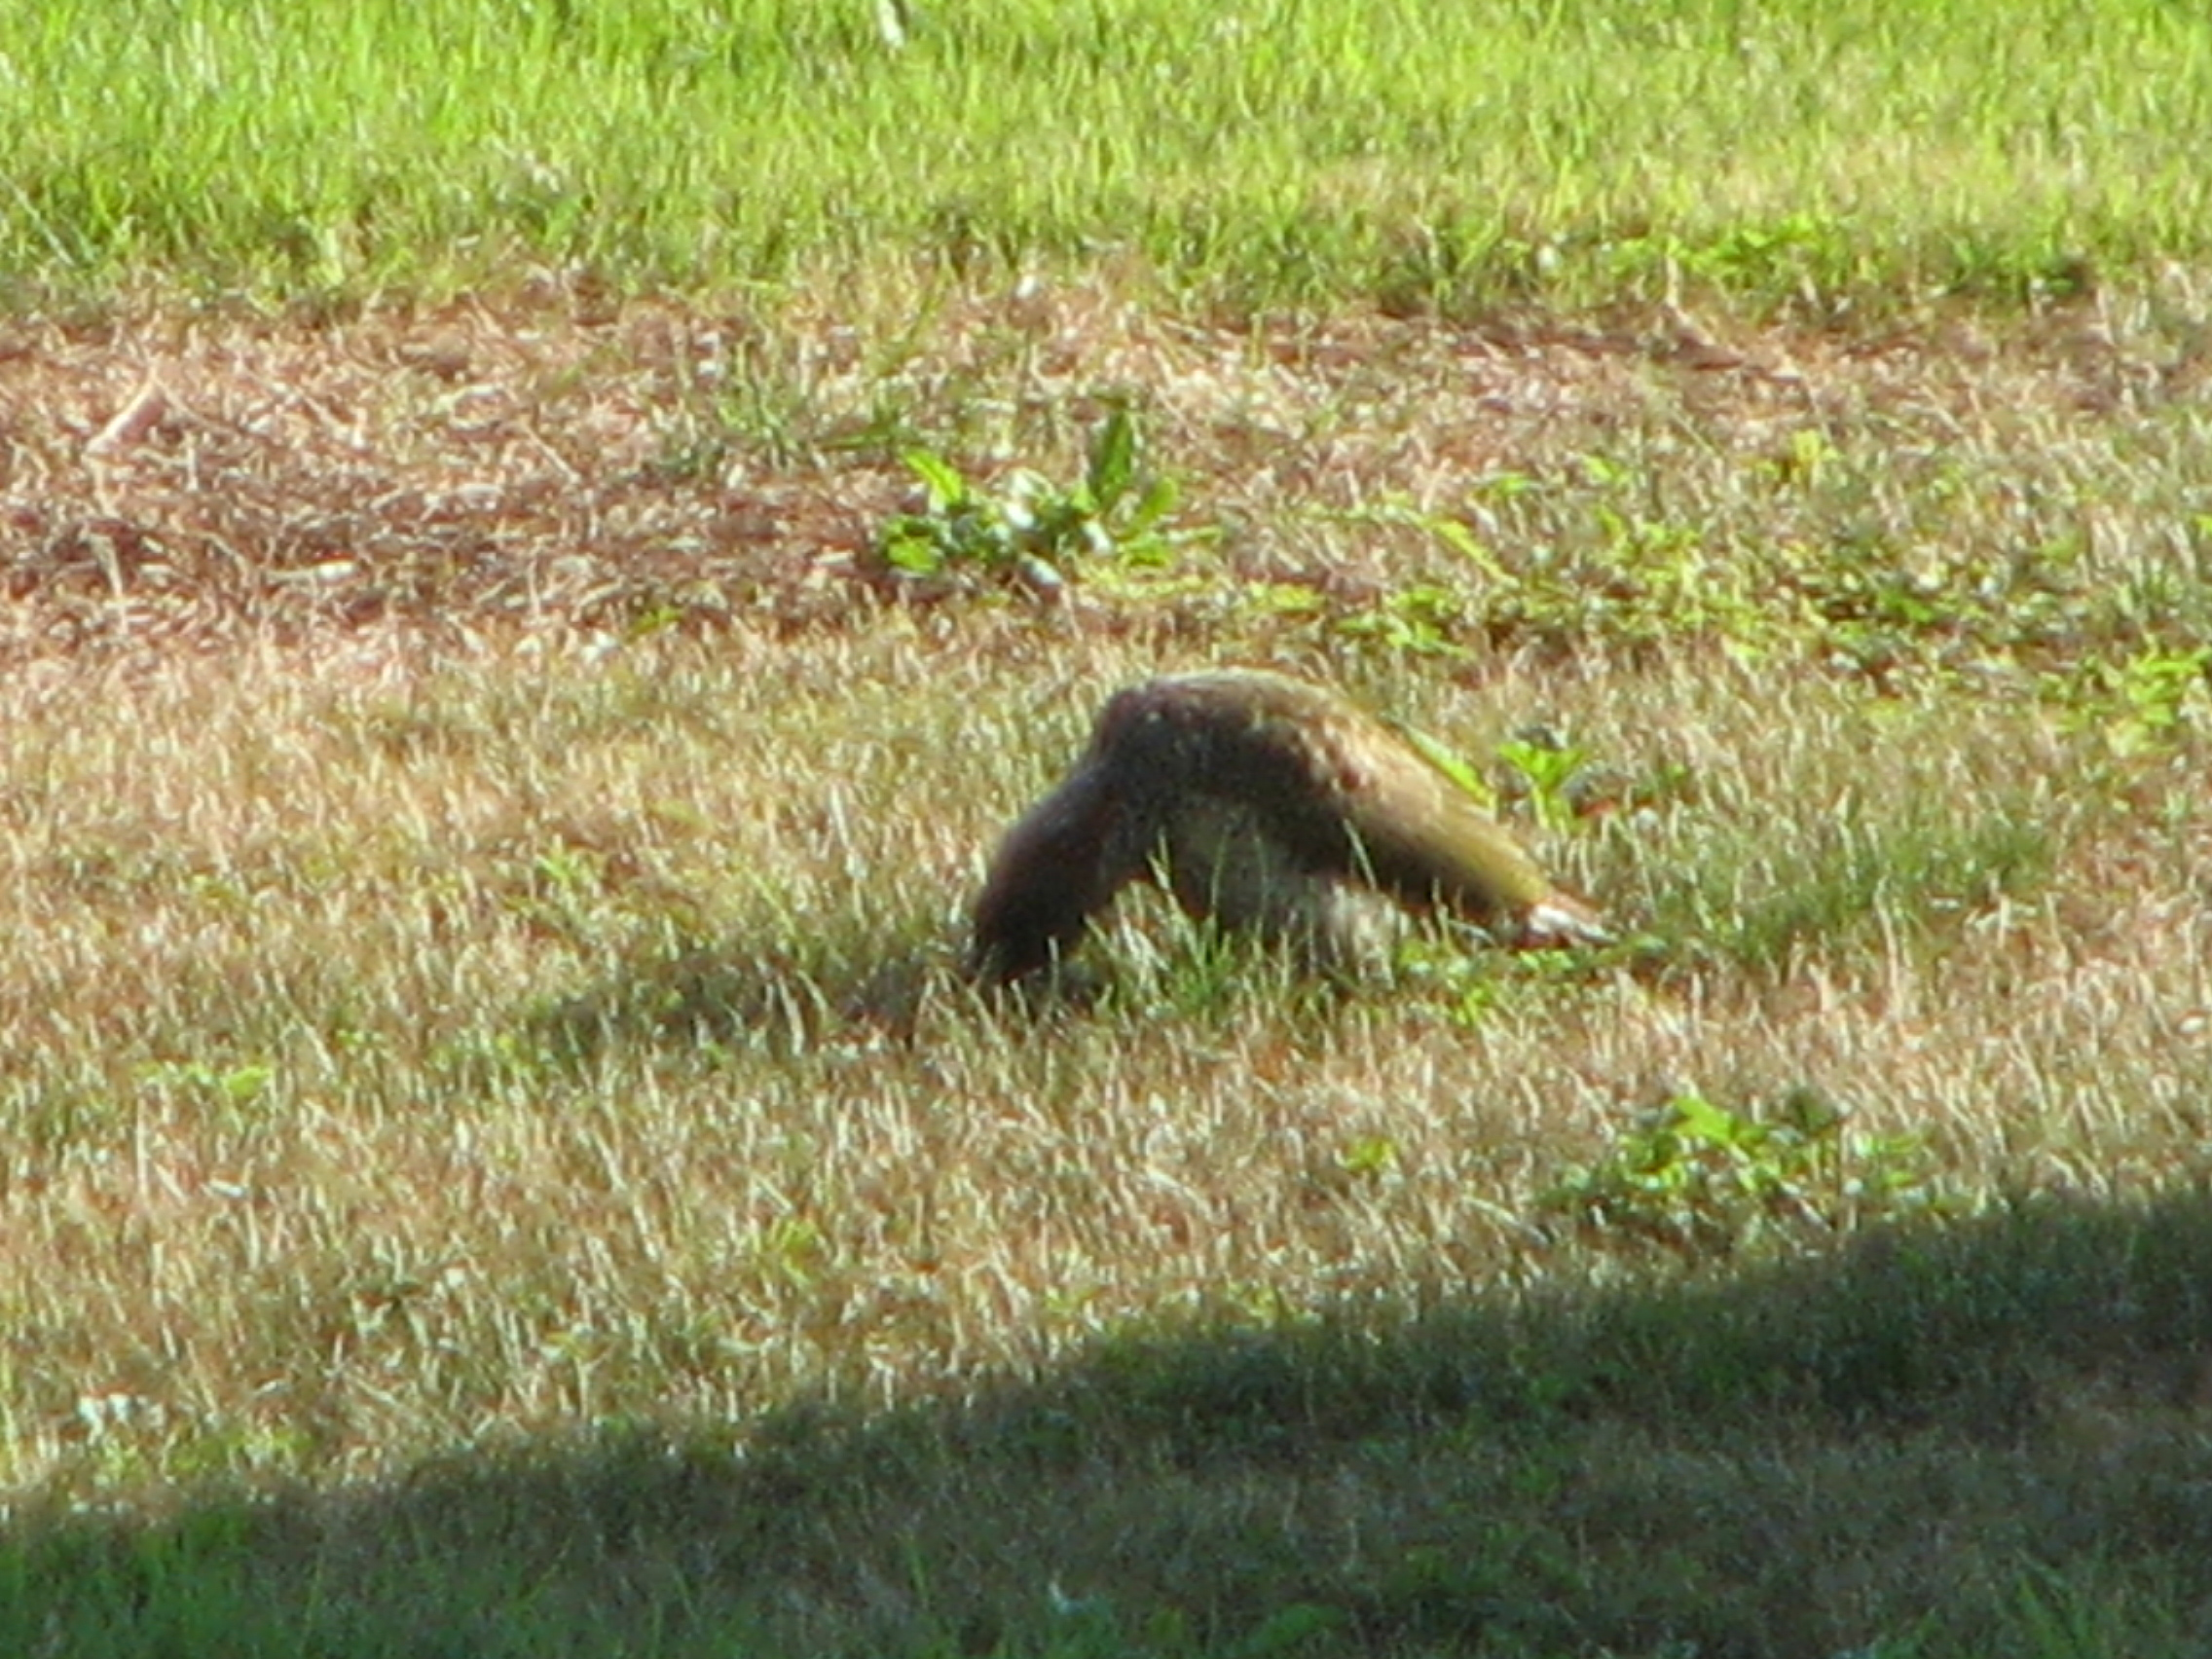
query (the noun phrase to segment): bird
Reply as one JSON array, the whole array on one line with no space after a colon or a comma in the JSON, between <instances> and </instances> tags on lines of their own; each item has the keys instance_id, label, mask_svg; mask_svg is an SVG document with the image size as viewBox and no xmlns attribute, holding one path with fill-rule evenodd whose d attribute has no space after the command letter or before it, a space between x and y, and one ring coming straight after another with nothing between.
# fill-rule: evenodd
<instances>
[{"instance_id":1,"label":"bird","mask_svg":"<svg viewBox=\"0 0 2212 1659\"><path fill-rule=\"evenodd\" d=\"M1523 947L1606 942L1611 937L1599 910L1556 885L1503 824L1399 731L1336 689L1275 672L1236 668L1158 677L1117 691L1104 705L1076 766L1003 835L971 908L970 970L984 980L1008 985L1053 969L1077 950L1097 916L1132 882L1160 884L1190 917L1292 944L1322 967L1373 960L1416 911L1443 910L1476 925L1500 942Z\"/></svg>"}]
</instances>

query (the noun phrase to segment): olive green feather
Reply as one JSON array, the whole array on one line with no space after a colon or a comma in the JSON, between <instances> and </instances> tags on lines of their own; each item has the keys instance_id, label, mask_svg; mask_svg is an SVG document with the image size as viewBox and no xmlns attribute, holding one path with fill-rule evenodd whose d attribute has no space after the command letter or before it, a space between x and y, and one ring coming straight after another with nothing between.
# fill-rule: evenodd
<instances>
[{"instance_id":1,"label":"olive green feather","mask_svg":"<svg viewBox=\"0 0 2212 1659\"><path fill-rule=\"evenodd\" d=\"M1512 940L1604 937L1595 913L1557 888L1502 824L1399 733L1335 691L1271 672L1234 670L1159 679L1123 690L1109 701L1075 770L1012 829L998 850L974 911L973 962L995 978L1017 978L1073 950L1099 910L1130 880L1161 879L1188 913L1274 936L1298 938L1327 954L1371 933L1377 898L1413 907L1442 906Z\"/></svg>"}]
</instances>

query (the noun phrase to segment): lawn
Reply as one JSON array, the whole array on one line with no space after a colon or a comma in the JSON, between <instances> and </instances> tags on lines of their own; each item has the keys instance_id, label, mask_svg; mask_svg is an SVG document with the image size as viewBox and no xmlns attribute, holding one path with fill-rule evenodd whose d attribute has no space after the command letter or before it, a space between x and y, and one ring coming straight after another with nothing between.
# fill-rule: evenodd
<instances>
[{"instance_id":1,"label":"lawn","mask_svg":"<svg viewBox=\"0 0 2212 1659\"><path fill-rule=\"evenodd\" d=\"M2212 1644L2212 277L2201 195L2212 29L2170 6L1870 8L934 5L893 45L870 6L219 7L175 0L120 35L105 9L48 3L1 18L0 244L0 1652L89 1654L1945 1656L2194 1656ZM1617 945L1513 956L1425 931L1380 981L1336 984L1133 894L1088 949L1087 996L996 999L961 974L962 917L997 833L1071 761L1105 696L1153 673L1257 663L1338 684L1453 750L1550 868L1614 918ZM1022 503L1070 502L1125 461L1127 491L1049 544L1014 534Z\"/></svg>"},{"instance_id":2,"label":"lawn","mask_svg":"<svg viewBox=\"0 0 2212 1659\"><path fill-rule=\"evenodd\" d=\"M1959 290L2016 301L2212 249L2212 186L2194 159L2212 150L2212 24L2188 7L2138 0L1747 6L1705 0L1579 7L1527 0L1437 8L1390 0L947 0L918 9L864 0L430 0L276 5L170 0L122 16L102 0L27 0L0 18L0 268L28 295L138 288L294 298L473 289L537 268L631 288L770 287L925 264L955 275L1050 264L1112 269L1218 308L1380 306L1477 313L1531 298L1585 306L1715 288L1820 316ZM886 43L883 8L919 14L902 48Z\"/></svg>"}]
</instances>

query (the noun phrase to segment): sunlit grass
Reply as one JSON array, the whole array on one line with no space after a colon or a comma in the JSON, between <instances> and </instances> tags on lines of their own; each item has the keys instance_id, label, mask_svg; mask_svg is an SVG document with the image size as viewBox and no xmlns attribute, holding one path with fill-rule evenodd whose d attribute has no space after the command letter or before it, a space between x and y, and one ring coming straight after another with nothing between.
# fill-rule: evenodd
<instances>
[{"instance_id":1,"label":"sunlit grass","mask_svg":"<svg viewBox=\"0 0 2212 1659\"><path fill-rule=\"evenodd\" d=\"M2185 272L2140 296L1890 347L1642 312L1564 339L1351 318L1244 332L1144 312L1108 284L860 287L720 317L663 303L373 312L323 327L24 320L0 369L8 597L0 651L0 1652L693 1654L1770 1653L2194 1655L2205 1647L2206 1097L2212 1075L2205 426ZM1090 994L1037 1008L993 1002L957 975L961 912L994 834L1066 765L1109 689L1151 673L1237 660L1331 679L1465 755L1552 869L1610 911L1619 948L1506 958L1423 935L1389 980L1323 983L1134 897L1089 952ZM1129 407L1180 503L1142 562L1071 538L1059 587L974 577L903 588L870 566L873 534L928 512L900 453L923 446L1001 499L1015 465L1077 481L1111 408ZM169 407L90 456L155 361ZM1727 350L1690 361L1675 331L1706 325Z\"/></svg>"},{"instance_id":2,"label":"sunlit grass","mask_svg":"<svg viewBox=\"0 0 2212 1659\"><path fill-rule=\"evenodd\" d=\"M160 283L203 291L319 295L451 287L580 269L618 285L739 286L915 262L971 271L1107 261L1221 304L1315 306L1355 294L1397 308L1549 297L1577 303L1705 290L1840 313L1960 288L2017 301L2204 256L2211 216L2196 157L2212 148L2212 29L2186 7L2110 0L2093 5L1734 8L1682 0L1626 10L1506 3L1442 8L1377 0L1329 5L941 1L900 50L885 44L868 0L631 0L619 6L177 4L125 13L91 0L40 0L0 18L1 262L18 285L85 293Z\"/></svg>"},{"instance_id":3,"label":"sunlit grass","mask_svg":"<svg viewBox=\"0 0 2212 1659\"><path fill-rule=\"evenodd\" d=\"M1191 938L1155 913L1103 941L1089 1009L994 1006L952 972L959 907L994 830L1066 756L1101 688L1151 670L1144 648L1111 639L1066 645L1042 711L1002 624L949 653L895 631L837 646L836 675L812 671L817 647L661 637L591 656L402 658L373 681L289 657L187 660L115 685L94 717L73 689L8 691L9 1016L3 1306L18 1357L9 1378L6 1483L17 1492L151 1504L164 1493L397 1481L456 1449L670 1431L692 1450L542 1479L584 1484L502 1499L488 1464L453 1494L494 1538L549 1502L560 1536L635 1498L657 1550L761 1502L725 1448L784 1432L855 1566L901 1491L983 1505L992 1530L1030 1510L1020 1466L1254 1545L1244 1488L1306 1436L1363 1448L1330 1489L1343 1521L1377 1539L1371 1572L1321 1568L1295 1528L1225 1581L1140 1551L1126 1593L1221 1597L1219 1642L1309 1603L1327 1627L1411 1631L1492 1604L1516 1629L1537 1615L1491 1574L1536 1570L1598 1629L1631 1630L1631 1584L1556 1554L1585 1456L1631 1514L1710 1481L1717 1507L1678 1546L1725 1551L1742 1476L1680 1465L1688 1423L1772 1394L1782 1412L1758 1442L1878 1530L1876 1485L1846 1479L1821 1444L1853 1413L1964 1421L2010 1384L2002 1297L2099 1271L2057 1246L2012 1290L1999 1257L1905 1274L1892 1324L1847 1298L1835 1331L1761 1339L1692 1306L1562 1315L1497 1351L1437 1311L1491 1307L1504 1291L1571 1309L1592 1285L1671 1280L1638 1226L1590 1230L1551 1201L1647 1115L1694 1090L1730 1110L1769 1117L1794 1089L1847 1111L1853 1132L1924 1147L1896 1208L1877 1190L1816 1223L1787 1204L1747 1235L1747 1269L1845 1243L1884 1222L1997 1216L2033 1194L2154 1200L2203 1178L2204 1008L2212 965L2193 900L2207 822L2182 756L2116 793L2109 746L2029 704L1887 694L1819 669L1756 680L1702 663L1504 668L1445 691L1409 664L1382 672L1434 729L1464 734L1541 709L1609 763L1698 756L1697 785L1633 819L1526 828L1644 940L1638 958L1564 971L1501 961L1349 995ZM474 1550L433 1567L409 1538L338 1517L186 1524L88 1585L151 1573L159 1619L266 1618L252 1585L285 1557L365 1549L387 1566L252 1640L281 1642L404 1567L460 1617ZM935 1522L894 1529L930 1578L884 1602L767 1600L744 1571L653 1651L693 1651L711 1629L793 1651L926 1650L943 1619L1006 1619L1022 1652L1051 1646L1051 1600L961 1580ZM833 1476L830 1445L786 1413L965 1412L1015 1382L1045 1390L1005 1419L923 1427ZM1493 1531L1423 1557L1420 1530L1477 1494L1514 1493L1524 1547ZM1241 1471L1210 1496L1143 1497L1148 1444ZM2078 1385L2130 1390L2128 1366L2061 1383L2055 1350L2017 1377L2068 1423ZM1567 1426L1614 1389L1656 1387L1602 1453ZM1048 1526L1004 1546L1044 1574L1090 1559ZM1926 1613L1925 1591L1879 1565L1880 1620ZM68 1626L144 1637L148 1614L104 1613L89 1588ZM1977 1592L1941 1628L1982 1632L2012 1592ZM2088 1599L2083 1616L2155 1627L2157 1604ZM1959 1514L2014 1492L2018 1474L1985 1467ZM685 1458L709 1509L693 1517L664 1485ZM1105 1365L1092 1390L1053 1404L1051 1379ZM1659 1215L1740 1227L1726 1205ZM525 1597L501 1641L543 1628Z\"/></svg>"}]
</instances>

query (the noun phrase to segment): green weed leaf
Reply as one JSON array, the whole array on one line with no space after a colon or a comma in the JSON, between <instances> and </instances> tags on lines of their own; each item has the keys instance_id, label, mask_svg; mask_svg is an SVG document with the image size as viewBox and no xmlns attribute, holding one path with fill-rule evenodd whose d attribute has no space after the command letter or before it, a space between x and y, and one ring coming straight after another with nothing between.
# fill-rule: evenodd
<instances>
[{"instance_id":1,"label":"green weed leaf","mask_svg":"<svg viewBox=\"0 0 2212 1659\"><path fill-rule=\"evenodd\" d=\"M1116 406L1091 447L1086 480L1088 495L1096 513L1109 513L1129 491L1136 477L1138 441L1134 419L1125 406Z\"/></svg>"},{"instance_id":2,"label":"green weed leaf","mask_svg":"<svg viewBox=\"0 0 2212 1659\"><path fill-rule=\"evenodd\" d=\"M1593 1234L1658 1242L1699 1254L1727 1255L1756 1241L1796 1233L1828 1234L1874 1218L1927 1208L1935 1199L1928 1153L1917 1136L1855 1134L1845 1112L1815 1089L1790 1089L1765 1117L1735 1110L1689 1090L1676 1094L1654 1115L1624 1133L1598 1163L1570 1171L1543 1197L1544 1207L1571 1216Z\"/></svg>"},{"instance_id":3,"label":"green weed leaf","mask_svg":"<svg viewBox=\"0 0 2212 1659\"><path fill-rule=\"evenodd\" d=\"M1064 489L1034 469L1012 469L997 489L980 489L948 461L927 450L910 450L902 458L925 488L925 510L895 515L878 535L874 548L885 569L904 576L984 578L1043 594L1056 593L1070 574L1086 563L1161 563L1168 542L1159 529L1178 499L1171 481L1142 476L1138 425L1127 408L1116 406L1089 448L1085 482Z\"/></svg>"},{"instance_id":4,"label":"green weed leaf","mask_svg":"<svg viewBox=\"0 0 2212 1659\"><path fill-rule=\"evenodd\" d=\"M971 486L957 468L941 458L928 451L913 450L903 453L903 461L924 484L928 498L928 510L933 515L953 512L971 503Z\"/></svg>"}]
</instances>

